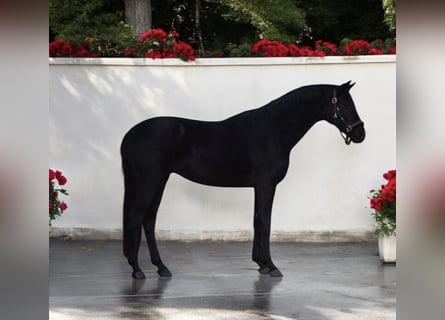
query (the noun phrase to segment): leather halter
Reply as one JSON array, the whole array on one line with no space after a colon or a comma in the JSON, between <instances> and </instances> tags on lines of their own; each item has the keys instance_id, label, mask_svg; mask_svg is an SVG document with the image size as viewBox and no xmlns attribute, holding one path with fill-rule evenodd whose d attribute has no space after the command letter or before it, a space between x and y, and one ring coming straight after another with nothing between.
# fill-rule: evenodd
<instances>
[{"instance_id":1,"label":"leather halter","mask_svg":"<svg viewBox=\"0 0 445 320\"><path fill-rule=\"evenodd\" d=\"M337 103L338 101L337 97L336 96L336 92L334 89L334 92L333 97L331 101L333 105L333 118L335 122L339 118L344 125L345 125L346 129L346 133L344 133L339 129L341 135L347 145L351 144L351 139L350 135L349 135L356 126L363 124L364 123L360 120L359 120L351 124L347 124L346 120L344 119L342 115L339 107Z\"/></svg>"}]
</instances>

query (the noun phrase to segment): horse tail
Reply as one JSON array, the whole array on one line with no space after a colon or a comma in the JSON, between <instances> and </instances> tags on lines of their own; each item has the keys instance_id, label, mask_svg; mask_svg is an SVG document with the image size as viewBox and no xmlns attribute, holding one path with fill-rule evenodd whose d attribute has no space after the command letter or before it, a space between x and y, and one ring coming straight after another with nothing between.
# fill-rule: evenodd
<instances>
[{"instance_id":1,"label":"horse tail","mask_svg":"<svg viewBox=\"0 0 445 320\"><path fill-rule=\"evenodd\" d=\"M128 226L130 221L129 212L133 203L132 198L134 194L135 190L134 179L131 178L132 174L131 173L128 156L129 156L127 135L123 140L121 146L120 150L121 156L121 169L123 177L124 186L123 209L122 231L123 249L123 255L127 257L130 243L129 244Z\"/></svg>"}]
</instances>

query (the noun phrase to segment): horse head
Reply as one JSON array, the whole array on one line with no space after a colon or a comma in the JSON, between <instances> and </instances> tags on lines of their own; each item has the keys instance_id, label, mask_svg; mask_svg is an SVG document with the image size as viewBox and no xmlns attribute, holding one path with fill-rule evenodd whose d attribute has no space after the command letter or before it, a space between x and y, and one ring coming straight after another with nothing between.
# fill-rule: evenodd
<instances>
[{"instance_id":1,"label":"horse head","mask_svg":"<svg viewBox=\"0 0 445 320\"><path fill-rule=\"evenodd\" d=\"M341 85L334 87L328 109L327 121L335 126L339 129L342 136L345 141L345 143L349 145L351 141L355 143L361 143L365 138L365 134L364 123L360 118L356 110L355 105L349 92L349 90L355 85L349 81Z\"/></svg>"}]
</instances>

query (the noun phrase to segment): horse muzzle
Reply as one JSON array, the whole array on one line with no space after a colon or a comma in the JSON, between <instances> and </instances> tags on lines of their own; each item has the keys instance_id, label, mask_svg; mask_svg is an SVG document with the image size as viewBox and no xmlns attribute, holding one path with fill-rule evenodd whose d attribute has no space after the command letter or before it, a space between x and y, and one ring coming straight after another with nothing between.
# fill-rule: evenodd
<instances>
[{"instance_id":1,"label":"horse muzzle","mask_svg":"<svg viewBox=\"0 0 445 320\"><path fill-rule=\"evenodd\" d=\"M349 126L347 129L346 138L345 140L346 144L349 144L351 141L355 143L360 143L364 141L366 134L363 123L361 121L361 123L357 125L350 129L349 130Z\"/></svg>"}]
</instances>

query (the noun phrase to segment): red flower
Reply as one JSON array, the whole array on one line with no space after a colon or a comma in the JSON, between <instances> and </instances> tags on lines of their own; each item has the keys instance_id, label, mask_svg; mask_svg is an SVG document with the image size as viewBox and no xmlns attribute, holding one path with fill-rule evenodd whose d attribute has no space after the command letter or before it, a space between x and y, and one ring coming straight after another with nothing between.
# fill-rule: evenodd
<instances>
[{"instance_id":1,"label":"red flower","mask_svg":"<svg viewBox=\"0 0 445 320\"><path fill-rule=\"evenodd\" d=\"M54 171L50 169L49 170L49 181L50 181L56 178L56 175Z\"/></svg>"},{"instance_id":2,"label":"red flower","mask_svg":"<svg viewBox=\"0 0 445 320\"><path fill-rule=\"evenodd\" d=\"M167 33L161 29L152 29L144 33L140 36L140 40L144 42L145 41L146 41L156 40L160 42L165 42L167 38Z\"/></svg>"},{"instance_id":3,"label":"red flower","mask_svg":"<svg viewBox=\"0 0 445 320\"><path fill-rule=\"evenodd\" d=\"M61 49L61 54L66 57L67 57L71 56L73 52L73 48L71 44L71 43L68 42L64 44Z\"/></svg>"},{"instance_id":4,"label":"red flower","mask_svg":"<svg viewBox=\"0 0 445 320\"><path fill-rule=\"evenodd\" d=\"M315 48L324 52L326 56L327 55L335 55L338 47L337 46L336 44L325 41L319 40L318 39L315 43ZM325 56L318 53L314 53L314 56Z\"/></svg>"},{"instance_id":5,"label":"red flower","mask_svg":"<svg viewBox=\"0 0 445 320\"><path fill-rule=\"evenodd\" d=\"M383 177L385 180L389 180L396 177L396 170L389 170L389 171L384 174L383 173Z\"/></svg>"},{"instance_id":6,"label":"red flower","mask_svg":"<svg viewBox=\"0 0 445 320\"><path fill-rule=\"evenodd\" d=\"M55 179L57 179L59 185L64 185L67 181L66 177L64 177L61 171L57 170L58 171L55 171L54 175ZM50 168L50 178L51 176L51 171L52 171ZM50 180L52 180L51 178Z\"/></svg>"},{"instance_id":7,"label":"red flower","mask_svg":"<svg viewBox=\"0 0 445 320\"><path fill-rule=\"evenodd\" d=\"M371 48L368 52L369 54L374 55L383 55L384 53L385 52L381 49L375 48Z\"/></svg>"},{"instance_id":8,"label":"red flower","mask_svg":"<svg viewBox=\"0 0 445 320\"><path fill-rule=\"evenodd\" d=\"M327 56L326 55L326 53L322 50L314 50L312 54L312 56L321 57Z\"/></svg>"},{"instance_id":9,"label":"red flower","mask_svg":"<svg viewBox=\"0 0 445 320\"><path fill-rule=\"evenodd\" d=\"M395 46L393 47L389 50L389 54L396 54L396 47Z\"/></svg>"},{"instance_id":10,"label":"red flower","mask_svg":"<svg viewBox=\"0 0 445 320\"><path fill-rule=\"evenodd\" d=\"M183 42L176 42L173 47L173 53L174 53L179 57L183 59L190 60L195 60L194 51L192 47L188 44Z\"/></svg>"},{"instance_id":11,"label":"red flower","mask_svg":"<svg viewBox=\"0 0 445 320\"><path fill-rule=\"evenodd\" d=\"M80 45L76 48L76 51L75 56L78 57L92 57L96 56L95 54L90 52L84 47Z\"/></svg>"},{"instance_id":12,"label":"red flower","mask_svg":"<svg viewBox=\"0 0 445 320\"><path fill-rule=\"evenodd\" d=\"M371 208L376 210L379 211L383 209L383 206L381 198L377 197L371 199L370 204Z\"/></svg>"},{"instance_id":13,"label":"red flower","mask_svg":"<svg viewBox=\"0 0 445 320\"><path fill-rule=\"evenodd\" d=\"M63 176L63 175L59 175L61 176L57 177L57 182L58 180L59 185L61 185L61 186L66 184L67 180L66 177Z\"/></svg>"},{"instance_id":14,"label":"red flower","mask_svg":"<svg viewBox=\"0 0 445 320\"><path fill-rule=\"evenodd\" d=\"M288 55L289 49L285 45L278 41L273 41L265 39L259 41L252 47L251 52L256 55L261 55L267 57L284 57Z\"/></svg>"},{"instance_id":15,"label":"red flower","mask_svg":"<svg viewBox=\"0 0 445 320\"><path fill-rule=\"evenodd\" d=\"M49 44L49 56L52 57L58 56L64 44L64 41L60 39L57 39L55 40Z\"/></svg>"},{"instance_id":16,"label":"red flower","mask_svg":"<svg viewBox=\"0 0 445 320\"><path fill-rule=\"evenodd\" d=\"M123 55L126 57L136 57L137 55L137 49L134 49L128 48L124 51Z\"/></svg>"},{"instance_id":17,"label":"red flower","mask_svg":"<svg viewBox=\"0 0 445 320\"><path fill-rule=\"evenodd\" d=\"M290 56L295 57L303 56L302 50L297 45L293 44L289 44L288 47Z\"/></svg>"},{"instance_id":18,"label":"red flower","mask_svg":"<svg viewBox=\"0 0 445 320\"><path fill-rule=\"evenodd\" d=\"M368 54L369 50L371 49L371 45L368 41L362 40L354 40L345 46L344 50L347 55L359 55Z\"/></svg>"},{"instance_id":19,"label":"red flower","mask_svg":"<svg viewBox=\"0 0 445 320\"><path fill-rule=\"evenodd\" d=\"M173 31L170 31L168 35L171 35L176 38L179 38L179 33L175 30L171 30Z\"/></svg>"},{"instance_id":20,"label":"red flower","mask_svg":"<svg viewBox=\"0 0 445 320\"><path fill-rule=\"evenodd\" d=\"M67 204L59 199L59 192L65 195L68 195L68 192L64 189L62 189L55 187L55 183L54 178L59 185L64 185L67 181L66 177L64 177L61 171L57 170L55 171L49 168L49 224L51 227L51 221L57 218L56 217L61 215L62 212L68 208Z\"/></svg>"},{"instance_id":21,"label":"red flower","mask_svg":"<svg viewBox=\"0 0 445 320\"><path fill-rule=\"evenodd\" d=\"M154 59L158 58L162 58L162 56L160 52L158 51L150 51L145 54L145 58L150 58Z\"/></svg>"},{"instance_id":22,"label":"red flower","mask_svg":"<svg viewBox=\"0 0 445 320\"><path fill-rule=\"evenodd\" d=\"M384 184L379 191L375 193L374 197L371 199L370 204L371 208L375 209L376 211L380 211L386 208L391 204L396 202L396 170L390 170L382 176L388 181L385 186Z\"/></svg>"},{"instance_id":23,"label":"red flower","mask_svg":"<svg viewBox=\"0 0 445 320\"><path fill-rule=\"evenodd\" d=\"M62 212L66 210L68 207L66 203L62 201L60 205L60 208Z\"/></svg>"}]
</instances>

